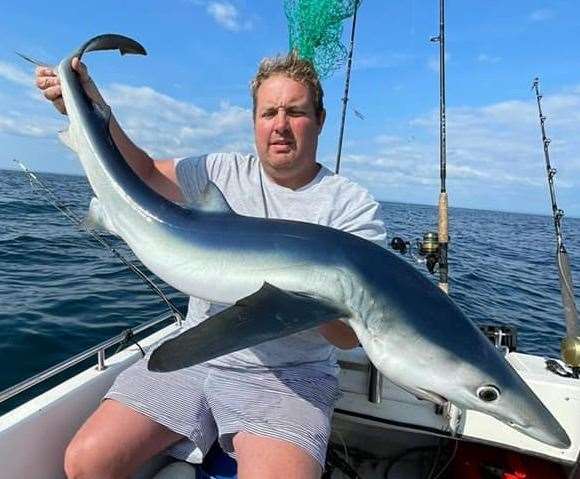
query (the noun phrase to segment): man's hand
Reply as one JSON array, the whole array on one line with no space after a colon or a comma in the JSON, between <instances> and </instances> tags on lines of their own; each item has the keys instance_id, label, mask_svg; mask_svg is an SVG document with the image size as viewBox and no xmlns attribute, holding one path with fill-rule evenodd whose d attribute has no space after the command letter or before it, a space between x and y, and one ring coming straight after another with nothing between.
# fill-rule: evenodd
<instances>
[{"instance_id":1,"label":"man's hand","mask_svg":"<svg viewBox=\"0 0 580 479\"><path fill-rule=\"evenodd\" d=\"M51 101L56 109L62 114L66 115L66 108L62 96L62 91L59 78L55 71L47 67L37 67L36 72L36 85L41 91L45 98ZM87 95L95 102L101 104L105 104L104 100L89 75L86 66L75 57L72 61L72 67L78 74Z\"/></svg>"},{"instance_id":2,"label":"man's hand","mask_svg":"<svg viewBox=\"0 0 580 479\"><path fill-rule=\"evenodd\" d=\"M109 126L112 139L127 162L138 176L153 189L169 200L180 203L184 202L183 196L177 183L174 160L155 161L145 152L132 142L119 125L113 115ZM62 114L67 114L62 95L61 85L57 73L50 68L39 66L36 70L36 84L46 99L51 101L56 109ZM102 105L106 104L88 73L86 66L77 58L73 58L71 66L78 74L82 85L89 98L96 103Z\"/></svg>"},{"instance_id":3,"label":"man's hand","mask_svg":"<svg viewBox=\"0 0 580 479\"><path fill-rule=\"evenodd\" d=\"M318 329L319 333L328 341L335 346L341 349L351 349L359 345L358 339L352 328L342 321L340 320L335 320L322 324Z\"/></svg>"}]
</instances>

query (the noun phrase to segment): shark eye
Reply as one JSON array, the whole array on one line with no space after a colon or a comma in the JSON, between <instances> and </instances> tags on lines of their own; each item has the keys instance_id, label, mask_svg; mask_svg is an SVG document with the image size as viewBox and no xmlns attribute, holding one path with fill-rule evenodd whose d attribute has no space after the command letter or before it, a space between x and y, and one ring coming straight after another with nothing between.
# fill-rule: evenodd
<instances>
[{"instance_id":1,"label":"shark eye","mask_svg":"<svg viewBox=\"0 0 580 479\"><path fill-rule=\"evenodd\" d=\"M500 397L500 392L498 388L492 385L484 385L477 389L477 394L479 398L483 401L488 403L496 400Z\"/></svg>"}]
</instances>

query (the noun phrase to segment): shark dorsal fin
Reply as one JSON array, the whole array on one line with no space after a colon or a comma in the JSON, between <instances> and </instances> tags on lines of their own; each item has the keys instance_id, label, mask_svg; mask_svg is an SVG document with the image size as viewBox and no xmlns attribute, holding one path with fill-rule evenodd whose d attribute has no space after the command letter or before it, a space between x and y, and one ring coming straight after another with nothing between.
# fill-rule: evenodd
<instances>
[{"instance_id":1,"label":"shark dorsal fin","mask_svg":"<svg viewBox=\"0 0 580 479\"><path fill-rule=\"evenodd\" d=\"M196 209L208 213L228 213L233 214L234 212L217 186L213 182L208 181L204 189L196 199L191 204L192 209Z\"/></svg>"}]
</instances>

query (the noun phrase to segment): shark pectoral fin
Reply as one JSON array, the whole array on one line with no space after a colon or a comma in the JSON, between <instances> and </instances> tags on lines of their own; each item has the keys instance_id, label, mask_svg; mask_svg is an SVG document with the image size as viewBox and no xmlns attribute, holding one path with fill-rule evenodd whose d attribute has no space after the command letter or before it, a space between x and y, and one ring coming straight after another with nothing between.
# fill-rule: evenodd
<instances>
[{"instance_id":1,"label":"shark pectoral fin","mask_svg":"<svg viewBox=\"0 0 580 479\"><path fill-rule=\"evenodd\" d=\"M171 371L195 365L240 349L256 346L261 343L315 327L325 322L351 316L350 312L326 299L306 294L286 291L266 283L257 292L240 300L236 304L213 316L196 326L165 342L152 353L148 363L148 370L163 372Z\"/></svg>"},{"instance_id":2,"label":"shark pectoral fin","mask_svg":"<svg viewBox=\"0 0 580 479\"><path fill-rule=\"evenodd\" d=\"M115 236L119 236L116 230L106 212L97 197L93 197L90 202L88 213L84 221L84 226L92 231L96 231L101 233L105 232Z\"/></svg>"}]
</instances>

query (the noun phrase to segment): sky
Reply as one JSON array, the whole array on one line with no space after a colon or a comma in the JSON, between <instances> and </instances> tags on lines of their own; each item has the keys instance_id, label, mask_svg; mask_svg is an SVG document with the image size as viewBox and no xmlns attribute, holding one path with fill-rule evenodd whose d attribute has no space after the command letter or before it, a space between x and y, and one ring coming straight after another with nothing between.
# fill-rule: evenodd
<instances>
[{"instance_id":1,"label":"sky","mask_svg":"<svg viewBox=\"0 0 580 479\"><path fill-rule=\"evenodd\" d=\"M218 151L254 152L249 83L261 58L289 51L288 27L282 0L206 0L43 2L7 2L0 17L0 168L14 169L14 158L37 171L84 174L74 155L57 140L57 132L65 128L67 122L34 87L33 67L14 55L16 50L54 65L93 35L119 32L139 40L148 51L148 56L121 56L112 52L94 52L85 57L89 70L122 126L136 143L156 158L180 157ZM573 0L536 1L446 0L447 141L447 184L450 206L544 214L551 213L535 96L530 88L534 76L540 77L552 165L557 168L556 186L559 206L570 216L580 217L580 53L577 35L580 25L580 3ZM377 199L409 203L436 204L439 191L439 100L438 45L428 40L438 33L438 0L364 0L359 11L341 173L365 186ZM319 143L318 160L334 170L345 72L343 67L323 81L328 117ZM342 38L347 44L352 23L346 21Z\"/></svg>"}]
</instances>

